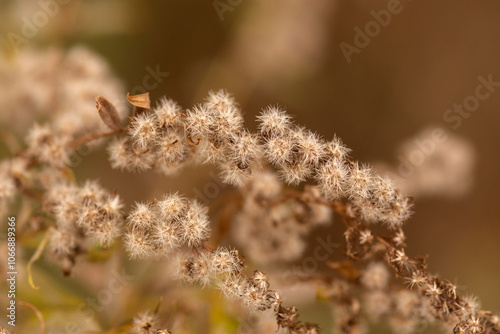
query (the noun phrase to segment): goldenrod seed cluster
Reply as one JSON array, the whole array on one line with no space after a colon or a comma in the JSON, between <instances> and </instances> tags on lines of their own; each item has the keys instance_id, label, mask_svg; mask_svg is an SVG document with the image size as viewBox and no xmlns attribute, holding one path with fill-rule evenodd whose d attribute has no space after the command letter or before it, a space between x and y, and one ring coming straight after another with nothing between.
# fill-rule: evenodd
<instances>
[{"instance_id":1,"label":"goldenrod seed cluster","mask_svg":"<svg viewBox=\"0 0 500 334\"><path fill-rule=\"evenodd\" d=\"M141 258L160 255L163 256L170 254L171 251L185 244L191 247L195 247L200 245L208 239L210 231L206 208L196 201L189 201L177 194L170 194L164 196L161 200L150 203L136 203L135 207L129 214L127 218L127 223L128 231L125 235L125 246L132 258Z\"/></svg>"},{"instance_id":2,"label":"goldenrod seed cluster","mask_svg":"<svg viewBox=\"0 0 500 334\"><path fill-rule=\"evenodd\" d=\"M93 242L102 247L107 247L120 235L123 221L123 216L121 212L123 205L118 195L110 193L104 189L95 181L88 181L80 187L70 183L63 183L56 185L49 191L44 205L57 221L50 239L50 247L55 255L65 264L68 274L78 254L83 252L90 246L88 241Z\"/></svg>"},{"instance_id":3,"label":"goldenrod seed cluster","mask_svg":"<svg viewBox=\"0 0 500 334\"><path fill-rule=\"evenodd\" d=\"M135 275L118 275L96 294L103 311L109 305L122 305L126 324L119 328L105 328L109 332L130 331L143 334L184 332L193 328L189 322L205 313L210 299L202 301L208 294L190 294L191 289L181 289L171 278L173 265L183 282L207 288L214 287L233 304L247 306L229 311L247 321L252 313L273 315L272 333L281 329L293 334L318 334L321 326L300 322L296 306L285 306L276 286L296 293L297 300L314 290L333 310L335 332L367 334L372 323L383 323L398 334L419 332L429 324L441 326L448 332L474 334L500 334L500 318L491 312L482 310L476 297L460 295L457 285L428 272L425 257L412 256L407 250L404 223L410 218L412 203L395 186L391 178L376 174L373 168L352 158L350 149L334 134L330 141L295 123L289 114L277 106L266 107L257 118L258 130L255 134L246 127L240 108L231 95L224 91L211 92L203 102L186 110L170 99L163 98L152 108L148 93L126 97L133 107L127 122L120 84L111 78L107 64L86 49L74 48L65 55L59 53L22 55L29 60L35 77L45 73L45 90L28 89L29 74L7 70L0 55L0 81L11 80L19 89L4 88L5 94L14 98L13 111L32 105L52 111L43 124L35 117L22 145L13 140L5 142L13 157L0 162L0 213L22 196L18 230L20 242L44 232L44 236L28 265L28 272L47 242L52 255L63 267L63 273L69 276L80 254L89 254L89 260L122 248L113 246L118 237L129 258L140 259L134 266L153 259L162 261L152 281L152 296L144 295L144 302L160 299L154 312L137 312L127 300L111 301L122 296L142 295L132 289L138 286L125 281ZM210 223L207 206L173 192L148 202L135 202L125 216L120 196L103 188L96 180L77 184L72 168L100 142L106 137L114 137L107 147L111 167L133 172L153 170L169 176L189 165L208 163L215 165L223 182L236 187L225 189L224 205L212 207L215 219ZM446 168L452 168L451 156L438 151L435 159L447 159ZM269 332L247 323L240 327L255 332ZM331 242L330 235L343 233L344 241ZM247 268L246 258L249 266L265 266L266 272ZM54 75L48 76L40 63L46 63ZM126 258L115 256L112 264L121 263ZM93 285L105 284L97 274ZM3 112L0 119L17 118ZM43 315L33 309L42 323ZM102 329L113 322L103 321ZM97 114L92 107L97 101ZM435 168L425 163L426 170Z\"/></svg>"},{"instance_id":4,"label":"goldenrod seed cluster","mask_svg":"<svg viewBox=\"0 0 500 334\"><path fill-rule=\"evenodd\" d=\"M347 198L352 202L356 211L368 222L384 222L391 226L399 226L409 218L411 205L408 200L397 191L389 179L374 175L371 168L349 159L348 155L350 151L337 136L330 143L323 140L313 132L297 126L292 123L291 117L277 107L269 107L258 117L260 133L264 141L264 150L267 160L279 169L282 179L287 183L294 185L311 178L316 180L325 198L329 200L335 200Z\"/></svg>"}]
</instances>

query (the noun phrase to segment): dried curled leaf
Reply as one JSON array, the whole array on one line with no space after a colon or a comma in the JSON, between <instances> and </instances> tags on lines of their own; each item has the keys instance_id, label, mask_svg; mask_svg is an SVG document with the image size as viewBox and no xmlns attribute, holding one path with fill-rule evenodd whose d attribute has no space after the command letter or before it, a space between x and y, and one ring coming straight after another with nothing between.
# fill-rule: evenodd
<instances>
[{"instance_id":1,"label":"dried curled leaf","mask_svg":"<svg viewBox=\"0 0 500 334\"><path fill-rule=\"evenodd\" d=\"M110 129L115 130L120 130L122 127L118 113L116 109L112 103L105 98L101 96L96 96L97 107L97 111L103 121Z\"/></svg>"},{"instance_id":2,"label":"dried curled leaf","mask_svg":"<svg viewBox=\"0 0 500 334\"><path fill-rule=\"evenodd\" d=\"M149 93L140 94L132 96L128 92L127 94L127 98L128 102L134 106L133 113L134 117L135 116L143 112L150 111L151 109L151 104L149 96Z\"/></svg>"}]
</instances>

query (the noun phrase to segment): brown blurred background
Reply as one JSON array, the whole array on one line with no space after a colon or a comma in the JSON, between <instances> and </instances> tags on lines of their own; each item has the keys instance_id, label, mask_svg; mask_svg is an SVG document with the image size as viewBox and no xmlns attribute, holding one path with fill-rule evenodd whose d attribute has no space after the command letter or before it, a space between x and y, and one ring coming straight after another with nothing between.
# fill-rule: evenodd
<instances>
[{"instance_id":1,"label":"brown blurred background","mask_svg":"<svg viewBox=\"0 0 500 334\"><path fill-rule=\"evenodd\" d=\"M375 19L369 11L387 9L388 2L379 0L247 1L148 1L114 0L86 1L70 0L30 44L37 45L60 45L65 47L83 43L107 58L116 74L123 79L129 91L141 84L150 67L170 74L151 91L152 101L166 94L187 108L201 101L209 90L223 88L233 93L245 114L248 128L255 129L255 115L268 104L279 104L296 117L297 122L329 138L336 132L352 150L354 158L369 162L383 161L397 163L395 150L401 142L410 138L427 126L439 126L469 141L475 149L476 157L473 186L464 197L452 199L436 197L416 198L415 214L406 227L410 255L429 254L429 270L466 288L465 292L479 296L485 308L500 312L500 214L498 207L500 184L500 112L500 89L493 94L455 130L442 119L445 111L474 93L479 77L492 74L494 81L500 81L500 2L493 0L400 1L401 13L392 16L391 22L348 62L339 46L343 41L354 46L355 26L364 30L365 24ZM197 168L186 171L183 178L168 178L152 173L142 174L114 173L99 160L105 156L105 152L93 152L76 171L80 178L100 178L107 188L116 188L129 204L136 200L150 199L172 188L193 196L193 189L210 182L210 177ZM38 6L34 1L4 1L0 5L3 36L12 29L21 29L20 17L32 15Z\"/></svg>"}]
</instances>

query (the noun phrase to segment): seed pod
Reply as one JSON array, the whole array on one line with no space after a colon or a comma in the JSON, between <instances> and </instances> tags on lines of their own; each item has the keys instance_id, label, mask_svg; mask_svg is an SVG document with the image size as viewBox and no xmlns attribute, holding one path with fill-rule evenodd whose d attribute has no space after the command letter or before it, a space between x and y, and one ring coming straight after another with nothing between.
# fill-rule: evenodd
<instances>
[{"instance_id":1,"label":"seed pod","mask_svg":"<svg viewBox=\"0 0 500 334\"><path fill-rule=\"evenodd\" d=\"M96 96L97 107L97 111L103 121L110 129L115 130L120 130L122 127L118 113L116 109L112 103L105 98L101 96Z\"/></svg>"}]
</instances>

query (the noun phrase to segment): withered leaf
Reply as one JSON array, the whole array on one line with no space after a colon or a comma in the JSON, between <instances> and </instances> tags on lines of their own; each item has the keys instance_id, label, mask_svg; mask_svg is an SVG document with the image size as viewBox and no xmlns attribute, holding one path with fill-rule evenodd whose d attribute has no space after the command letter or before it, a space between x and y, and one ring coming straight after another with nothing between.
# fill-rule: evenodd
<instances>
[{"instance_id":1,"label":"withered leaf","mask_svg":"<svg viewBox=\"0 0 500 334\"><path fill-rule=\"evenodd\" d=\"M102 96L96 96L97 107L97 111L103 121L110 129L115 130L120 130L122 127L118 113L116 109L112 103Z\"/></svg>"},{"instance_id":2,"label":"withered leaf","mask_svg":"<svg viewBox=\"0 0 500 334\"><path fill-rule=\"evenodd\" d=\"M134 106L133 113L134 117L135 116L143 112L151 111L149 93L140 94L132 96L128 93L127 94L127 98L128 102Z\"/></svg>"}]
</instances>

